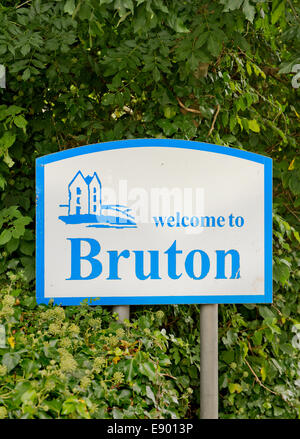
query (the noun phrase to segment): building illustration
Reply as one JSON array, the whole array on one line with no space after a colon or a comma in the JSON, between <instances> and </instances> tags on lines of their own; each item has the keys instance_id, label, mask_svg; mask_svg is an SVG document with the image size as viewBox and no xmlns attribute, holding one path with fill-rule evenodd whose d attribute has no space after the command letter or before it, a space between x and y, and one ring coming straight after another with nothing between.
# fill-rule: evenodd
<instances>
[{"instance_id":1,"label":"building illustration","mask_svg":"<svg viewBox=\"0 0 300 439\"><path fill-rule=\"evenodd\" d=\"M84 177L80 170L78 171L74 178L71 181L68 186L69 197L68 214L71 215L82 215L89 214L100 215L101 211L101 183L98 176L96 172L94 172L93 176L88 176Z\"/></svg>"},{"instance_id":2,"label":"building illustration","mask_svg":"<svg viewBox=\"0 0 300 439\"><path fill-rule=\"evenodd\" d=\"M60 204L59 207L67 208L67 215L62 215L57 217L66 224L86 224L86 227L109 227L120 228L129 227L133 228L137 226L134 217L130 212L132 210L123 205L102 204L102 187L101 182L96 172L91 175L84 176L80 169L75 175L68 185L68 204Z\"/></svg>"}]
</instances>

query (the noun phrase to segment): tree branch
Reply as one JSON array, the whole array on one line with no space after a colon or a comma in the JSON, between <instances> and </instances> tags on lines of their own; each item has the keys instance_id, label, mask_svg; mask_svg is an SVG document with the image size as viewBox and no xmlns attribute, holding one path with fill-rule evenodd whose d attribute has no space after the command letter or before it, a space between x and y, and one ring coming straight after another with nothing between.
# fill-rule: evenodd
<instances>
[{"instance_id":1,"label":"tree branch","mask_svg":"<svg viewBox=\"0 0 300 439\"><path fill-rule=\"evenodd\" d=\"M211 127L208 133L207 137L209 137L212 133L213 132L215 123L220 110L220 105L218 104L216 108L216 109L212 123Z\"/></svg>"},{"instance_id":2,"label":"tree branch","mask_svg":"<svg viewBox=\"0 0 300 439\"><path fill-rule=\"evenodd\" d=\"M185 105L181 102L179 98L177 96L177 100L181 108L183 108L185 111L201 115L202 117L202 114L200 110L198 110L191 108L185 107Z\"/></svg>"},{"instance_id":3,"label":"tree branch","mask_svg":"<svg viewBox=\"0 0 300 439\"><path fill-rule=\"evenodd\" d=\"M29 0L25 1L25 2L21 4L16 6L16 9L20 8L25 5L31 2L31 0Z\"/></svg>"},{"instance_id":4,"label":"tree branch","mask_svg":"<svg viewBox=\"0 0 300 439\"><path fill-rule=\"evenodd\" d=\"M279 394L273 391L264 385L258 377L252 368L249 363L245 358L244 360L250 370L254 376L257 383L266 390L271 393L278 396Z\"/></svg>"}]
</instances>

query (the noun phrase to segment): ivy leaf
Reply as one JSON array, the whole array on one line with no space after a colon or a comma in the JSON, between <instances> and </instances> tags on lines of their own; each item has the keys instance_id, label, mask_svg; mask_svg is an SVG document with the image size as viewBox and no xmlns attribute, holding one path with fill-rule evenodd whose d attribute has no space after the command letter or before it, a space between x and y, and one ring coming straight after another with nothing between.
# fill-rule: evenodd
<instances>
[{"instance_id":1,"label":"ivy leaf","mask_svg":"<svg viewBox=\"0 0 300 439\"><path fill-rule=\"evenodd\" d=\"M3 152L4 151L11 147L15 142L16 139L16 135L11 131L6 131L0 139L0 152L2 148Z\"/></svg>"},{"instance_id":2,"label":"ivy leaf","mask_svg":"<svg viewBox=\"0 0 300 439\"><path fill-rule=\"evenodd\" d=\"M34 389L30 389L23 393L23 395L21 397L21 401L26 404L27 403L30 401L31 402L35 402L37 399L37 394L35 390Z\"/></svg>"},{"instance_id":3,"label":"ivy leaf","mask_svg":"<svg viewBox=\"0 0 300 439\"><path fill-rule=\"evenodd\" d=\"M34 251L34 246L35 248L34 242L31 242L23 241L20 246L20 251L24 254L28 256L32 256L32 255Z\"/></svg>"},{"instance_id":4,"label":"ivy leaf","mask_svg":"<svg viewBox=\"0 0 300 439\"><path fill-rule=\"evenodd\" d=\"M210 53L214 56L218 56L220 52L222 47L222 43L216 37L215 33L211 33L208 39L207 47Z\"/></svg>"},{"instance_id":5,"label":"ivy leaf","mask_svg":"<svg viewBox=\"0 0 300 439\"><path fill-rule=\"evenodd\" d=\"M164 6L163 0L156 0L155 3L156 8L160 10L165 13L168 13L169 11L168 7L165 4ZM145 0L138 0L139 3L143 2Z\"/></svg>"},{"instance_id":6,"label":"ivy leaf","mask_svg":"<svg viewBox=\"0 0 300 439\"><path fill-rule=\"evenodd\" d=\"M278 73L280 74L284 74L292 72L294 65L300 63L300 58L296 58L289 61L283 62L279 65L279 69Z\"/></svg>"},{"instance_id":7,"label":"ivy leaf","mask_svg":"<svg viewBox=\"0 0 300 439\"><path fill-rule=\"evenodd\" d=\"M168 366L172 363L171 362L170 358L166 355L165 354L161 354L159 358L159 365L162 366Z\"/></svg>"},{"instance_id":8,"label":"ivy leaf","mask_svg":"<svg viewBox=\"0 0 300 439\"><path fill-rule=\"evenodd\" d=\"M283 285L285 284L288 279L290 274L290 270L288 266L282 263L278 263L274 265L273 274L274 281L278 283L279 282Z\"/></svg>"},{"instance_id":9,"label":"ivy leaf","mask_svg":"<svg viewBox=\"0 0 300 439\"><path fill-rule=\"evenodd\" d=\"M23 266L24 266L24 275L28 282L32 281L35 277L35 262L34 258L25 256L20 258Z\"/></svg>"},{"instance_id":10,"label":"ivy leaf","mask_svg":"<svg viewBox=\"0 0 300 439\"><path fill-rule=\"evenodd\" d=\"M180 33L188 33L189 31L189 30L184 24L182 19L174 14L168 17L168 23L171 28L175 30L175 32Z\"/></svg>"},{"instance_id":11,"label":"ivy leaf","mask_svg":"<svg viewBox=\"0 0 300 439\"><path fill-rule=\"evenodd\" d=\"M247 20L253 23L254 18L255 14L255 7L250 4L249 0L245 0L243 4L243 5L242 9L245 16Z\"/></svg>"},{"instance_id":12,"label":"ivy leaf","mask_svg":"<svg viewBox=\"0 0 300 439\"><path fill-rule=\"evenodd\" d=\"M9 242L12 236L12 234L11 230L7 229L3 231L2 232L0 235L0 245L3 245Z\"/></svg>"},{"instance_id":13,"label":"ivy leaf","mask_svg":"<svg viewBox=\"0 0 300 439\"><path fill-rule=\"evenodd\" d=\"M60 413L62 405L61 401L55 400L50 400L52 401L46 400L45 399L44 403L48 408L49 409L53 411L58 415Z\"/></svg>"},{"instance_id":14,"label":"ivy leaf","mask_svg":"<svg viewBox=\"0 0 300 439\"><path fill-rule=\"evenodd\" d=\"M254 343L256 346L260 346L262 342L262 335L263 337L262 331L256 331L252 337L252 339Z\"/></svg>"},{"instance_id":15,"label":"ivy leaf","mask_svg":"<svg viewBox=\"0 0 300 439\"><path fill-rule=\"evenodd\" d=\"M17 115L19 116L14 117L14 123L17 127L22 129L24 132L25 134L26 130L26 127L27 123L26 119L21 115Z\"/></svg>"},{"instance_id":16,"label":"ivy leaf","mask_svg":"<svg viewBox=\"0 0 300 439\"><path fill-rule=\"evenodd\" d=\"M13 252L18 248L19 244L19 240L14 238L11 238L8 242L6 248L9 253L12 253Z\"/></svg>"},{"instance_id":17,"label":"ivy leaf","mask_svg":"<svg viewBox=\"0 0 300 439\"><path fill-rule=\"evenodd\" d=\"M74 0L67 0L64 6L64 12L70 14L68 15L73 15L73 13L75 9L75 4Z\"/></svg>"},{"instance_id":18,"label":"ivy leaf","mask_svg":"<svg viewBox=\"0 0 300 439\"><path fill-rule=\"evenodd\" d=\"M25 82L26 81L30 78L31 74L31 72L29 68L26 68L24 72L23 73L22 78Z\"/></svg>"},{"instance_id":19,"label":"ivy leaf","mask_svg":"<svg viewBox=\"0 0 300 439\"><path fill-rule=\"evenodd\" d=\"M65 400L62 406L62 414L66 414L67 415L72 413L76 411L76 409L77 403L76 405L77 400L73 397L69 398L70 399Z\"/></svg>"},{"instance_id":20,"label":"ivy leaf","mask_svg":"<svg viewBox=\"0 0 300 439\"><path fill-rule=\"evenodd\" d=\"M276 317L274 313L268 308L270 307L264 306L260 306L258 307L260 315L265 319L275 319Z\"/></svg>"},{"instance_id":21,"label":"ivy leaf","mask_svg":"<svg viewBox=\"0 0 300 439\"><path fill-rule=\"evenodd\" d=\"M116 407L113 407L112 412L113 419L123 419L124 417L123 411Z\"/></svg>"},{"instance_id":22,"label":"ivy leaf","mask_svg":"<svg viewBox=\"0 0 300 439\"><path fill-rule=\"evenodd\" d=\"M136 361L133 357L132 359L126 361L125 366L124 368L126 381L131 382L132 382L138 371L138 369Z\"/></svg>"},{"instance_id":23,"label":"ivy leaf","mask_svg":"<svg viewBox=\"0 0 300 439\"><path fill-rule=\"evenodd\" d=\"M207 32L202 32L197 39L196 43L195 44L195 48L198 49L202 47L204 45L208 38L210 34L210 32L206 31Z\"/></svg>"},{"instance_id":24,"label":"ivy leaf","mask_svg":"<svg viewBox=\"0 0 300 439\"><path fill-rule=\"evenodd\" d=\"M8 373L16 367L19 363L21 359L20 355L16 353L7 353L3 355L2 364L2 365L6 366Z\"/></svg>"},{"instance_id":25,"label":"ivy leaf","mask_svg":"<svg viewBox=\"0 0 300 439\"><path fill-rule=\"evenodd\" d=\"M153 70L153 79L157 82L159 82L161 78L161 76L158 68L157 67L156 65Z\"/></svg>"},{"instance_id":26,"label":"ivy leaf","mask_svg":"<svg viewBox=\"0 0 300 439\"><path fill-rule=\"evenodd\" d=\"M150 361L146 362L144 362L139 365L139 371L144 375L148 377L151 381L155 381L156 379L156 372L155 365Z\"/></svg>"},{"instance_id":27,"label":"ivy leaf","mask_svg":"<svg viewBox=\"0 0 300 439\"><path fill-rule=\"evenodd\" d=\"M300 193L300 172L298 171L294 173L293 174L289 180L289 186L294 195L299 195Z\"/></svg>"},{"instance_id":28,"label":"ivy leaf","mask_svg":"<svg viewBox=\"0 0 300 439\"><path fill-rule=\"evenodd\" d=\"M164 115L167 119L171 119L172 118L176 115L176 110L172 107L168 106L164 108Z\"/></svg>"},{"instance_id":29,"label":"ivy leaf","mask_svg":"<svg viewBox=\"0 0 300 439\"><path fill-rule=\"evenodd\" d=\"M81 2L80 8L78 14L79 18L82 20L88 20L91 16L91 9L89 5L87 3L83 2L82 4Z\"/></svg>"},{"instance_id":30,"label":"ivy leaf","mask_svg":"<svg viewBox=\"0 0 300 439\"><path fill-rule=\"evenodd\" d=\"M248 120L248 125L249 129L256 133L260 132L260 128L258 122L254 119L252 120Z\"/></svg>"},{"instance_id":31,"label":"ivy leaf","mask_svg":"<svg viewBox=\"0 0 300 439\"><path fill-rule=\"evenodd\" d=\"M243 2L243 0L221 0L220 3L225 5L224 6L223 12L226 12L235 10L239 9Z\"/></svg>"},{"instance_id":32,"label":"ivy leaf","mask_svg":"<svg viewBox=\"0 0 300 439\"><path fill-rule=\"evenodd\" d=\"M21 366L25 373L29 376L34 372L38 371L40 369L41 365L41 364L36 361L26 358L26 359L22 361Z\"/></svg>"},{"instance_id":33,"label":"ivy leaf","mask_svg":"<svg viewBox=\"0 0 300 439\"><path fill-rule=\"evenodd\" d=\"M234 351L232 350L227 351L227 350L223 352L220 356L220 357L225 363L229 364L233 362L234 360Z\"/></svg>"},{"instance_id":34,"label":"ivy leaf","mask_svg":"<svg viewBox=\"0 0 300 439\"><path fill-rule=\"evenodd\" d=\"M32 222L32 218L24 216L21 216L15 220L13 224L14 228L12 232L12 235L13 237L18 239L19 238L24 234L25 230L25 226Z\"/></svg>"},{"instance_id":35,"label":"ivy leaf","mask_svg":"<svg viewBox=\"0 0 300 439\"><path fill-rule=\"evenodd\" d=\"M267 377L267 372L265 367L263 366L260 371L262 378L263 383L266 379Z\"/></svg>"},{"instance_id":36,"label":"ivy leaf","mask_svg":"<svg viewBox=\"0 0 300 439\"><path fill-rule=\"evenodd\" d=\"M228 387L231 394L234 393L240 393L242 392L242 388L240 384L236 383L229 383Z\"/></svg>"},{"instance_id":37,"label":"ivy leaf","mask_svg":"<svg viewBox=\"0 0 300 439\"><path fill-rule=\"evenodd\" d=\"M9 151L6 151L3 158L3 162L7 164L6 165L10 168L14 165L15 162L12 159L8 152Z\"/></svg>"},{"instance_id":38,"label":"ivy leaf","mask_svg":"<svg viewBox=\"0 0 300 439\"><path fill-rule=\"evenodd\" d=\"M222 338L223 343L227 346L232 346L237 340L238 336L236 332L232 329L229 329L227 332L226 336Z\"/></svg>"},{"instance_id":39,"label":"ivy leaf","mask_svg":"<svg viewBox=\"0 0 300 439\"><path fill-rule=\"evenodd\" d=\"M30 52L30 45L27 43L23 45L20 50L21 50L22 55L25 56Z\"/></svg>"},{"instance_id":40,"label":"ivy leaf","mask_svg":"<svg viewBox=\"0 0 300 439\"><path fill-rule=\"evenodd\" d=\"M132 0L115 0L115 1L114 5L117 10L118 8L119 14L119 15L121 18L125 15L127 15L126 9L129 9L132 14L134 13L134 6Z\"/></svg>"},{"instance_id":41,"label":"ivy leaf","mask_svg":"<svg viewBox=\"0 0 300 439\"><path fill-rule=\"evenodd\" d=\"M155 397L153 392L149 386L146 386L146 394L149 399L153 401L154 405L156 405L156 402Z\"/></svg>"},{"instance_id":42,"label":"ivy leaf","mask_svg":"<svg viewBox=\"0 0 300 439\"><path fill-rule=\"evenodd\" d=\"M176 132L177 130L176 126L168 120L164 119L162 119L157 122L157 125L162 128L164 133L166 136L170 136Z\"/></svg>"},{"instance_id":43,"label":"ivy leaf","mask_svg":"<svg viewBox=\"0 0 300 439\"><path fill-rule=\"evenodd\" d=\"M1 44L0 47L0 55L4 55L6 53L7 49L7 45L3 44Z\"/></svg>"}]
</instances>

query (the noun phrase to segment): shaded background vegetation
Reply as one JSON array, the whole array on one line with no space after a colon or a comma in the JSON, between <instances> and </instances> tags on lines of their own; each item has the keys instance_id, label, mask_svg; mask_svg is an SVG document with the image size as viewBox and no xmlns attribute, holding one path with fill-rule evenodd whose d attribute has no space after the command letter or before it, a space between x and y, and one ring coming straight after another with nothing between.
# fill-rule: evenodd
<instances>
[{"instance_id":1,"label":"shaded background vegetation","mask_svg":"<svg viewBox=\"0 0 300 439\"><path fill-rule=\"evenodd\" d=\"M299 196L300 190L299 123L300 117L297 66L300 62L300 11L298 3L293 1L237 0L202 1L123 0L5 1L0 4L0 63L6 67L6 88L0 89L0 243L1 261L0 322L6 333L6 344L0 347L0 417L59 418L90 418L197 417L199 404L199 306L130 307L132 320L123 327L117 322L109 307L54 307L35 304L34 278L35 158L53 152L86 144L134 138L175 138L207 142L244 149L272 157L274 176L274 230L273 249L274 303L270 305L219 305L219 366L220 418L299 418L299 348L300 344L299 303Z\"/></svg>"}]
</instances>

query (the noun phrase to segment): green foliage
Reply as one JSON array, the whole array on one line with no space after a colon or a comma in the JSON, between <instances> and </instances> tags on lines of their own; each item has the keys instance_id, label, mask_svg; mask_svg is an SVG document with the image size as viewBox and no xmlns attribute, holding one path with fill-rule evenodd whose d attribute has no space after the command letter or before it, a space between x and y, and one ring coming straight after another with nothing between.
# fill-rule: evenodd
<instances>
[{"instance_id":1,"label":"green foliage","mask_svg":"<svg viewBox=\"0 0 300 439\"><path fill-rule=\"evenodd\" d=\"M299 345L300 327L295 318L299 313L294 297L286 296L277 298L273 306L257 306L251 305L226 307L222 316L223 322L228 324L220 329L221 344L222 343L219 366L219 384L222 404L225 414L221 417L228 418L249 418L249 412L252 418L298 418L299 402L299 366L296 362L299 358Z\"/></svg>"},{"instance_id":2,"label":"green foliage","mask_svg":"<svg viewBox=\"0 0 300 439\"><path fill-rule=\"evenodd\" d=\"M32 218L22 215L16 206L11 206L8 208L3 208L0 214L0 223L2 231L0 235L0 247L4 247L4 251L2 251L2 259L0 263L0 273L1 273L8 269L15 268L18 264L18 260L12 259L11 256L18 248L20 245L20 251L22 255L32 256L34 252L33 234L31 230L25 230L25 227L32 222ZM32 279L33 275L28 270L31 268L34 272L34 260L31 258L27 258L31 260L26 265L25 261L27 278ZM21 260L26 260L26 256L20 258Z\"/></svg>"},{"instance_id":3,"label":"green foliage","mask_svg":"<svg viewBox=\"0 0 300 439\"><path fill-rule=\"evenodd\" d=\"M66 307L37 306L30 290L25 291L23 277L9 273L11 281L9 287L2 289L0 304L0 321L5 325L7 334L7 347L0 349L2 360L0 367L0 407L4 407L10 418L111 418L115 419L150 418L177 418L184 417L189 407L189 399L193 391L189 385L189 377L185 381L172 375L173 352L178 350L187 359L190 366L188 343L169 334L162 326L162 312L149 313L132 322L127 321L124 326L116 321L108 310L98 307L89 307L85 302L79 307Z\"/></svg>"},{"instance_id":4,"label":"green foliage","mask_svg":"<svg viewBox=\"0 0 300 439\"><path fill-rule=\"evenodd\" d=\"M298 143L300 114L298 89L291 84L300 60L300 10L295 1L218 0L214 1L111 0L19 1L3 0L0 6L0 63L6 67L6 89L0 89L0 272L3 284L2 296L13 296L17 302L12 306L2 301L1 315L11 342L6 350L1 349L3 375L0 379L0 416L17 417L139 417L147 413L148 417L196 416L199 403L199 345L198 306L163 307L165 314L159 325L150 316L160 308L132 307L134 321L125 330L124 341L140 351L124 356L125 348L119 343L112 349L104 350L105 341L110 333L115 338L119 325L109 323L111 315L100 307L65 308L63 320L47 322L42 315L52 316L53 309L34 306L34 218L35 214L34 163L36 157L53 152L86 144L131 138L166 137L203 141L244 149L272 157L274 182L273 198L274 214L273 252L274 306L220 306L220 417L299 417L299 273L300 164ZM105 374L88 375L98 354L105 356ZM98 312L102 320L99 340L94 340L88 318L97 318ZM73 345L67 347L60 345L72 323L80 327L80 334L68 337ZM6 274L10 270L24 276L12 282ZM58 374L62 364L76 369ZM130 386L130 378L139 384L139 388Z\"/></svg>"}]
</instances>

